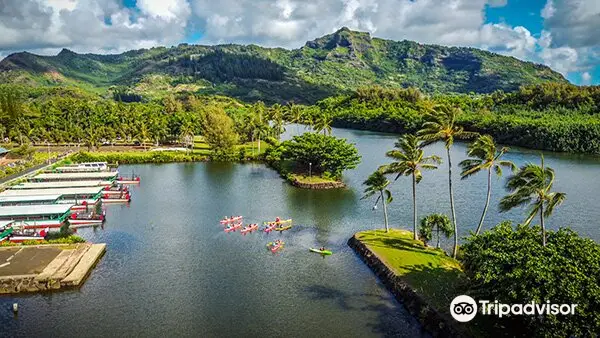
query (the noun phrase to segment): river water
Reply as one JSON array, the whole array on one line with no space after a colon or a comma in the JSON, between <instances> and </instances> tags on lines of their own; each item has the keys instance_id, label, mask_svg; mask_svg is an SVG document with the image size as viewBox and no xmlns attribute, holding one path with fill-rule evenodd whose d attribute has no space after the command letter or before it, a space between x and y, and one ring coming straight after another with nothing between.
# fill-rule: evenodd
<instances>
[{"instance_id":1,"label":"river water","mask_svg":"<svg viewBox=\"0 0 600 338\"><path fill-rule=\"evenodd\" d=\"M128 206L108 206L104 229L79 230L90 241L107 243L107 252L85 284L79 289L51 293L0 297L0 336L162 336L241 337L267 336L290 337L334 336L338 337L399 336L411 337L423 335L419 326L379 283L372 273L345 244L355 231L382 227L381 208L372 211L373 200L361 200L364 180L378 166L387 162L384 153L393 146L397 136L369 132L335 129L333 133L357 144L363 162L344 176L349 189L330 191L301 190L288 185L275 172L259 164L204 163L122 166L122 173L134 172L142 177L142 185L132 188L134 201ZM566 192L569 198L548 221L549 228L568 226L584 236L600 241L600 213L598 209L600 158L545 153L546 164L557 171L556 190ZM484 203L486 176L482 174L461 182L456 169L456 214L463 235L476 227ZM443 164L438 171L426 172L417 189L420 215L436 212L448 213L447 168ZM246 222L261 222L279 217L295 219L293 230L279 234L253 233L243 237L240 233L225 234L218 222L224 215L243 214ZM390 207L391 226L409 229L412 219L410 180L402 177L391 186L394 200ZM519 222L525 218L523 209L503 214L497 213L497 203L504 193L502 179L494 179L494 189L486 228L506 218ZM505 156L520 165L528 161L539 161L539 152L515 149ZM266 251L265 244L278 237L286 242L285 248L276 255ZM335 253L325 258L308 252L309 247L325 246ZM464 158L465 146L457 143L452 152L454 164ZM443 145L433 145L426 150L444 157ZM10 305L16 301L21 305L18 317L13 316ZM288 137L300 131L301 127L293 126L288 132Z\"/></svg>"}]
</instances>

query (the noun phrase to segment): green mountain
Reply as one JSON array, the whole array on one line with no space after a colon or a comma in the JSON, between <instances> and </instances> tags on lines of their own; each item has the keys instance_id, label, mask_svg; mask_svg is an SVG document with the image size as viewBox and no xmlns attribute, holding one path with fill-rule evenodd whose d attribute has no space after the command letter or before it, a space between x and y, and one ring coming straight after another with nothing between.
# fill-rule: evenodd
<instances>
[{"instance_id":1,"label":"green mountain","mask_svg":"<svg viewBox=\"0 0 600 338\"><path fill-rule=\"evenodd\" d=\"M182 44L171 48L160 47L130 51L122 54L112 55L78 54L65 49L55 56L40 56L25 52L10 55L0 62L0 81L39 86L73 85L101 93L119 91L151 97L159 97L172 92L192 92L227 95L247 100L314 102L327 96L375 84L387 87L417 87L428 93L470 92L487 93L497 90L512 91L524 85L546 82L567 82L563 76L548 67L477 49L420 44L412 41L395 41L373 38L368 34L343 28L336 32L309 42L299 49L265 48L254 45L229 45L207 46Z\"/></svg>"}]
</instances>

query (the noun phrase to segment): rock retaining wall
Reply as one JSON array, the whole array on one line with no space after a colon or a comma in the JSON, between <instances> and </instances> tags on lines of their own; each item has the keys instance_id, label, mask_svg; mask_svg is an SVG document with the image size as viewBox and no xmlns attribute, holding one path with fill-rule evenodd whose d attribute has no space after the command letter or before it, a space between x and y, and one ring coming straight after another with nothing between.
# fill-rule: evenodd
<instances>
[{"instance_id":1,"label":"rock retaining wall","mask_svg":"<svg viewBox=\"0 0 600 338\"><path fill-rule=\"evenodd\" d=\"M356 235L349 239L348 244L371 269L399 302L401 302L408 311L419 320L424 329L430 333L435 337L467 337L467 335L456 327L456 322L448 315L442 314L432 307L403 280L399 277L390 269L386 265L382 260L363 243L357 239Z\"/></svg>"}]
</instances>

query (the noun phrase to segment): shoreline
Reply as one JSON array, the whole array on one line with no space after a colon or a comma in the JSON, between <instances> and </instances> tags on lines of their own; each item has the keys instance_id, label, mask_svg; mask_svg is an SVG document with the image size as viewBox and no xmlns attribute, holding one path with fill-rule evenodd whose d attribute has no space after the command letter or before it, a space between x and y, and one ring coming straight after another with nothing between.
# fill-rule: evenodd
<instances>
[{"instance_id":1,"label":"shoreline","mask_svg":"<svg viewBox=\"0 0 600 338\"><path fill-rule=\"evenodd\" d=\"M410 314L418 320L424 330L436 337L469 337L469 335L459 328L454 320L448 315L440 312L431 305L408 284L403 278L399 276L374 252L358 238L356 233L347 242L348 246L352 248L357 255L372 271L385 286L388 291L394 295L395 299L401 303L407 310Z\"/></svg>"}]
</instances>

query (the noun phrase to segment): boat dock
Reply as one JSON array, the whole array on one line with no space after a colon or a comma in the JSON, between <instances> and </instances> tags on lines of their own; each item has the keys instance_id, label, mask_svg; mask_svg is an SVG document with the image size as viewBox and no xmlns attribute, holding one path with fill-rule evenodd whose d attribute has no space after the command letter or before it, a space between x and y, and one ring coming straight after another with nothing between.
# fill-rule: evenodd
<instances>
[{"instance_id":1,"label":"boat dock","mask_svg":"<svg viewBox=\"0 0 600 338\"><path fill-rule=\"evenodd\" d=\"M66 188L89 187L101 186L106 187L112 186L115 182L109 181L84 180L86 181L66 181L44 182L26 182L11 186L10 189L16 190L27 189L49 189Z\"/></svg>"},{"instance_id":2,"label":"boat dock","mask_svg":"<svg viewBox=\"0 0 600 338\"><path fill-rule=\"evenodd\" d=\"M106 171L100 172L66 173L45 173L37 175L32 178L30 178L30 182L48 182L71 181L99 180L110 181L114 181L117 179L118 173L117 171L106 172Z\"/></svg>"}]
</instances>

